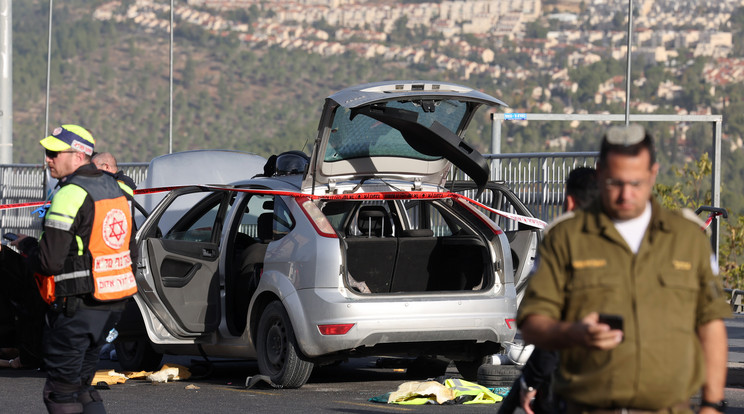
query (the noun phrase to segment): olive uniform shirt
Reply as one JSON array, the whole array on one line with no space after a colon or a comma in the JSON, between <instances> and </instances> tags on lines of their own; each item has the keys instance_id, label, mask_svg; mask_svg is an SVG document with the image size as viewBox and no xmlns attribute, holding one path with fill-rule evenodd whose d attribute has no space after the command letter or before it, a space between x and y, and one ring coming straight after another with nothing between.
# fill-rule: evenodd
<instances>
[{"instance_id":1,"label":"olive uniform shirt","mask_svg":"<svg viewBox=\"0 0 744 414\"><path fill-rule=\"evenodd\" d=\"M531 314L540 314L559 320L574 322L593 312L623 315L624 321L624 340L616 349L606 351L575 347L561 350L555 390L567 400L600 408L629 408L657 410L688 401L700 388L705 379L704 359L696 328L710 321L730 317L731 313L719 281L713 274L710 242L701 227L700 221L663 208L652 199L652 216L638 253L633 253L608 216L600 211L598 203L587 211L574 211L559 218L549 228L539 249L536 267L518 312L519 325Z\"/></svg>"}]
</instances>

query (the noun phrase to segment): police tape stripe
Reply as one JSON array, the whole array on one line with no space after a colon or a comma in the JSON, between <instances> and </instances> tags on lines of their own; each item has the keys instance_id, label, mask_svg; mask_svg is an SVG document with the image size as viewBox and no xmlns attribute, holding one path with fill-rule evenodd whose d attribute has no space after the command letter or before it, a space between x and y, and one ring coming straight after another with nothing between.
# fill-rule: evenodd
<instances>
[{"instance_id":1,"label":"police tape stripe","mask_svg":"<svg viewBox=\"0 0 744 414\"><path fill-rule=\"evenodd\" d=\"M30 202L11 204L0 205L0 210L9 209L14 209L31 207L42 206L48 203L47 201L41 201L39 202Z\"/></svg>"},{"instance_id":2,"label":"police tape stripe","mask_svg":"<svg viewBox=\"0 0 744 414\"><path fill-rule=\"evenodd\" d=\"M458 193L442 192L408 192L404 191L390 192L362 193L346 194L312 195L298 192L270 190L248 189L214 185L186 185L184 186L175 186L138 189L134 191L134 195L168 192L178 189L193 187L211 190L219 190L241 192L266 195L301 197L307 197L312 199L335 200L383 200L406 199L432 199L455 198L463 200L503 217L540 229L546 228L547 223L539 219L501 211L487 206L477 201ZM30 202L24 203L0 205L0 210L40 206L48 202Z\"/></svg>"}]
</instances>

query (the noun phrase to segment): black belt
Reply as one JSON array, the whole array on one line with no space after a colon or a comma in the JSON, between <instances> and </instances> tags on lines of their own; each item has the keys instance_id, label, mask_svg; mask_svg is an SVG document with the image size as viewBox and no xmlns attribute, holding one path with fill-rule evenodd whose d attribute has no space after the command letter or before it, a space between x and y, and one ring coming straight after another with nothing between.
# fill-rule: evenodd
<instances>
[{"instance_id":1,"label":"black belt","mask_svg":"<svg viewBox=\"0 0 744 414\"><path fill-rule=\"evenodd\" d=\"M54 302L51 303L50 308L53 312L63 313L68 317L72 317L75 313L82 303L82 299L76 296L72 296L68 297L60 297L56 298Z\"/></svg>"}]
</instances>

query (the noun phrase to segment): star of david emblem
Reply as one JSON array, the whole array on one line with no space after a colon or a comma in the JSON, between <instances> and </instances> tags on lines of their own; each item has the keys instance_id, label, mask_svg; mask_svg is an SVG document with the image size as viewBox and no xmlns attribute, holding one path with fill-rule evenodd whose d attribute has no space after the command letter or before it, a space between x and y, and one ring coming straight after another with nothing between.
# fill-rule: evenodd
<instances>
[{"instance_id":1,"label":"star of david emblem","mask_svg":"<svg viewBox=\"0 0 744 414\"><path fill-rule=\"evenodd\" d=\"M118 242L122 237L126 235L126 231L124 228L124 220L115 220L109 225L110 231L109 237L114 237Z\"/></svg>"},{"instance_id":2,"label":"star of david emblem","mask_svg":"<svg viewBox=\"0 0 744 414\"><path fill-rule=\"evenodd\" d=\"M129 229L127 217L123 211L119 209L111 209L106 215L103 221L102 230L102 237L105 244L114 249L118 249L123 245L126 240L126 236Z\"/></svg>"}]
</instances>

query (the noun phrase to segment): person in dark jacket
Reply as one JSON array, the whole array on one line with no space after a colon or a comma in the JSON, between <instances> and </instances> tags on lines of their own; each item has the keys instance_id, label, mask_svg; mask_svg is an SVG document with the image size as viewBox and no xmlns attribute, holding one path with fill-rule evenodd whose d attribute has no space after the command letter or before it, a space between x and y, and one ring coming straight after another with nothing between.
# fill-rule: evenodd
<instances>
[{"instance_id":1,"label":"person in dark jacket","mask_svg":"<svg viewBox=\"0 0 744 414\"><path fill-rule=\"evenodd\" d=\"M115 158L110 152L102 152L98 153L94 153L92 157L91 161L97 168L110 174L115 178L126 192L130 195L132 195L137 186L133 179L125 174L118 166Z\"/></svg>"},{"instance_id":2,"label":"person in dark jacket","mask_svg":"<svg viewBox=\"0 0 744 414\"><path fill-rule=\"evenodd\" d=\"M131 209L124 191L113 177L101 171L90 162L96 140L82 127L69 124L55 129L52 135L41 140L41 145L46 149L46 160L51 176L58 179L60 187L51 200L51 204L44 217L43 233L39 240L21 235L14 243L27 257L26 264L35 277L41 297L50 305L46 313L42 344L47 377L43 395L44 402L49 413L104 413L105 409L100 396L91 384L99 358L99 351L105 342L107 334L119 319L127 298L131 297L137 290L134 274L136 259L136 247L133 233Z\"/></svg>"},{"instance_id":3,"label":"person in dark jacket","mask_svg":"<svg viewBox=\"0 0 744 414\"><path fill-rule=\"evenodd\" d=\"M517 407L521 408L528 414L542 414L555 412L554 403L551 388L551 377L558 364L558 352L535 348L522 370L522 375L514 382L510 391L499 409L498 414L512 414ZM564 212L587 208L597 200L599 193L595 169L590 167L578 167L571 171L566 180L564 207Z\"/></svg>"}]
</instances>

